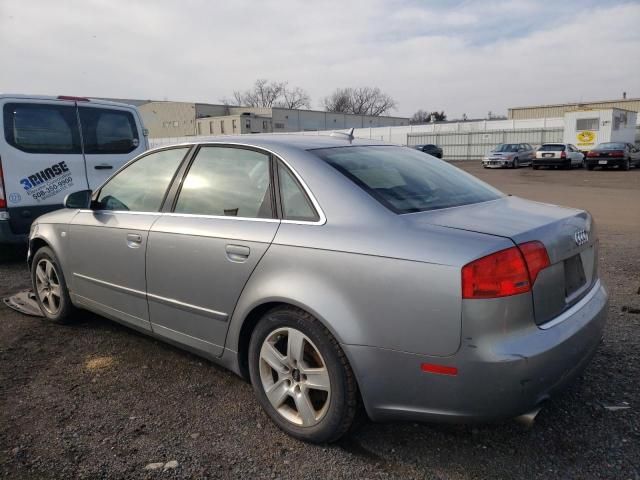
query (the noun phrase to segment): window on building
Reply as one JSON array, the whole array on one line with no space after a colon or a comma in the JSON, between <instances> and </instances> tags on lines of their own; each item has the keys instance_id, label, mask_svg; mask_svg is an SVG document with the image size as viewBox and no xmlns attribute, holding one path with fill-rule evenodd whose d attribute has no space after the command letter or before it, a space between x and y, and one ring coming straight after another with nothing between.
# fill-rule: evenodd
<instances>
[{"instance_id":1,"label":"window on building","mask_svg":"<svg viewBox=\"0 0 640 480\"><path fill-rule=\"evenodd\" d=\"M245 128L247 129L251 129L251 122L248 118L246 121L245 119Z\"/></svg>"},{"instance_id":2,"label":"window on building","mask_svg":"<svg viewBox=\"0 0 640 480\"><path fill-rule=\"evenodd\" d=\"M236 119L233 119L232 122L232 128L235 133L237 127L237 123Z\"/></svg>"},{"instance_id":3,"label":"window on building","mask_svg":"<svg viewBox=\"0 0 640 480\"><path fill-rule=\"evenodd\" d=\"M174 211L180 213L251 218L273 218L270 179L269 156L255 151L238 148L216 147L202 147L195 159L185 179Z\"/></svg>"},{"instance_id":4,"label":"window on building","mask_svg":"<svg viewBox=\"0 0 640 480\"><path fill-rule=\"evenodd\" d=\"M285 127L284 123L276 122L274 125L275 128L278 129L284 129Z\"/></svg>"},{"instance_id":5,"label":"window on building","mask_svg":"<svg viewBox=\"0 0 640 480\"><path fill-rule=\"evenodd\" d=\"M212 134L214 133L214 122L212 121L210 122L209 123L209 133Z\"/></svg>"},{"instance_id":6,"label":"window on building","mask_svg":"<svg viewBox=\"0 0 640 480\"><path fill-rule=\"evenodd\" d=\"M197 133L198 135L202 135L202 130L201 123L197 123Z\"/></svg>"},{"instance_id":7,"label":"window on building","mask_svg":"<svg viewBox=\"0 0 640 480\"><path fill-rule=\"evenodd\" d=\"M263 129L265 132L268 128L268 123L266 120L262 122Z\"/></svg>"},{"instance_id":8,"label":"window on building","mask_svg":"<svg viewBox=\"0 0 640 480\"><path fill-rule=\"evenodd\" d=\"M580 131L587 130L597 131L599 126L599 118L584 118L582 119L577 119L576 124L576 130Z\"/></svg>"},{"instance_id":9,"label":"window on building","mask_svg":"<svg viewBox=\"0 0 640 480\"><path fill-rule=\"evenodd\" d=\"M173 121L173 127L179 127L180 124L179 121Z\"/></svg>"},{"instance_id":10,"label":"window on building","mask_svg":"<svg viewBox=\"0 0 640 480\"><path fill-rule=\"evenodd\" d=\"M220 128L221 134L224 134L225 132L224 120L221 120L220 123Z\"/></svg>"}]
</instances>

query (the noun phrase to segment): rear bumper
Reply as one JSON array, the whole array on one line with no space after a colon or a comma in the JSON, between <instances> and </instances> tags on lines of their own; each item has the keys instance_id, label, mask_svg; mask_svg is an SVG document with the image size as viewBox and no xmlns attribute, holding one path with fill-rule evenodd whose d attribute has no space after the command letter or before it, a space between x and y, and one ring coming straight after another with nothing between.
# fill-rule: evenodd
<instances>
[{"instance_id":1,"label":"rear bumper","mask_svg":"<svg viewBox=\"0 0 640 480\"><path fill-rule=\"evenodd\" d=\"M485 168L502 168L509 167L513 162L509 160L495 159L490 160L486 159L482 159L482 163Z\"/></svg>"},{"instance_id":2,"label":"rear bumper","mask_svg":"<svg viewBox=\"0 0 640 480\"><path fill-rule=\"evenodd\" d=\"M621 158L620 159L608 158L586 158L585 162L587 166L621 166L625 163L625 159ZM601 165L600 161L607 162L602 164Z\"/></svg>"},{"instance_id":3,"label":"rear bumper","mask_svg":"<svg viewBox=\"0 0 640 480\"><path fill-rule=\"evenodd\" d=\"M26 243L28 239L28 235L24 234L14 234L11 228L8 220L0 220L0 244L22 244Z\"/></svg>"},{"instance_id":4,"label":"rear bumper","mask_svg":"<svg viewBox=\"0 0 640 480\"><path fill-rule=\"evenodd\" d=\"M488 421L514 417L533 409L581 372L594 354L601 340L607 316L608 296L603 286L598 282L584 299L564 313L561 318L540 327L533 325L525 331L516 331L492 338L474 339L473 345L465 341L456 354L449 357L432 357L366 346L343 345L356 374L368 414L375 421L394 420L461 422ZM434 363L457 367L459 372L456 376L422 373L420 363Z\"/></svg>"},{"instance_id":5,"label":"rear bumper","mask_svg":"<svg viewBox=\"0 0 640 480\"><path fill-rule=\"evenodd\" d=\"M533 161L533 166L540 166L567 167L571 165L571 159L549 158L535 158Z\"/></svg>"}]
</instances>

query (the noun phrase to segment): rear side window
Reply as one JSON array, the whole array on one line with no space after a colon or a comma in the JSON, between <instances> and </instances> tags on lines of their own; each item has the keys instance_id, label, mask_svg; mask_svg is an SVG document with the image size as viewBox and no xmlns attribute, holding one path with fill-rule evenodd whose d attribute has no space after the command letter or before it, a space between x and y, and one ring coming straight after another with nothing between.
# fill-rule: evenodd
<instances>
[{"instance_id":1,"label":"rear side window","mask_svg":"<svg viewBox=\"0 0 640 480\"><path fill-rule=\"evenodd\" d=\"M273 218L273 211L271 191L270 159L268 155L248 149L221 147L202 147L193 162L185 178L175 206L176 213L253 218Z\"/></svg>"},{"instance_id":2,"label":"rear side window","mask_svg":"<svg viewBox=\"0 0 640 480\"><path fill-rule=\"evenodd\" d=\"M41 154L81 154L80 137L75 108L70 106L24 103L9 103L4 105L3 111L5 139L9 145L28 153Z\"/></svg>"},{"instance_id":3,"label":"rear side window","mask_svg":"<svg viewBox=\"0 0 640 480\"><path fill-rule=\"evenodd\" d=\"M319 218L302 188L289 169L280 162L278 162L278 174L280 189L280 195L282 207L283 219L289 220L308 221L317 221Z\"/></svg>"},{"instance_id":4,"label":"rear side window","mask_svg":"<svg viewBox=\"0 0 640 480\"><path fill-rule=\"evenodd\" d=\"M99 205L97 209L119 211L157 212L160 208L168 187L188 149L187 147L170 149L152 153L143 157L132 163L116 174L101 188L97 201Z\"/></svg>"},{"instance_id":5,"label":"rear side window","mask_svg":"<svg viewBox=\"0 0 640 480\"><path fill-rule=\"evenodd\" d=\"M555 144L545 144L541 146L539 150L542 151L565 151L565 145Z\"/></svg>"},{"instance_id":6,"label":"rear side window","mask_svg":"<svg viewBox=\"0 0 640 480\"><path fill-rule=\"evenodd\" d=\"M355 146L313 150L310 151L317 155L393 212L401 214L446 208L492 200L502 197L502 193L465 172L442 161L422 154L412 149L389 146Z\"/></svg>"},{"instance_id":7,"label":"rear side window","mask_svg":"<svg viewBox=\"0 0 640 480\"><path fill-rule=\"evenodd\" d=\"M136 149L140 141L134 117L131 113L126 111L87 107L78 107L79 112L85 154L126 154Z\"/></svg>"}]
</instances>

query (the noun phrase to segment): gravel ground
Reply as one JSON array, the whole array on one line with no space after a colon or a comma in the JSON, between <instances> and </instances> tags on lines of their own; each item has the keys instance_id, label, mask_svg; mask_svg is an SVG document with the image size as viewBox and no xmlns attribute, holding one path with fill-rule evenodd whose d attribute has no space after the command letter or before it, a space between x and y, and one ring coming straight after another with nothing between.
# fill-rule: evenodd
<instances>
[{"instance_id":1,"label":"gravel ground","mask_svg":"<svg viewBox=\"0 0 640 480\"><path fill-rule=\"evenodd\" d=\"M509 193L543 201L590 209L600 226L601 248L600 271L611 293L609 322L601 348L584 374L562 394L550 400L530 430L512 421L490 425L460 426L404 423L364 425L358 432L335 446L312 446L293 440L278 430L261 411L248 383L211 363L91 314L85 314L76 325L60 327L16 313L0 305L0 475L10 479L25 478L412 478L460 479L477 478L640 478L640 313L640 169L627 172L521 170L484 171L475 164L463 167ZM30 285L24 262L24 251L2 248L0 255L0 297ZM156 463L157 470L144 470L147 465Z\"/></svg>"}]
</instances>

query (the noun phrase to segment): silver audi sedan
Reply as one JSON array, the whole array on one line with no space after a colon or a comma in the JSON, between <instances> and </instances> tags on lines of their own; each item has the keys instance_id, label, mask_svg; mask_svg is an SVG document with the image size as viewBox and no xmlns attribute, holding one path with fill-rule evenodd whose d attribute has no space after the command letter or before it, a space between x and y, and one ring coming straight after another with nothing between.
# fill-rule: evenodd
<instances>
[{"instance_id":1,"label":"silver audi sedan","mask_svg":"<svg viewBox=\"0 0 640 480\"><path fill-rule=\"evenodd\" d=\"M486 421L529 413L581 372L601 342L609 300L597 272L598 244L595 223L588 212L545 204L506 195L449 164L409 148L338 136L284 136L227 137L151 150L129 162L96 191L69 194L64 209L40 217L31 229L28 259L39 304L48 320L66 323L78 309L89 310L202 355L250 380L262 408L281 429L298 438L314 442L332 442L349 431L360 411L374 420L451 421Z\"/></svg>"}]
</instances>

